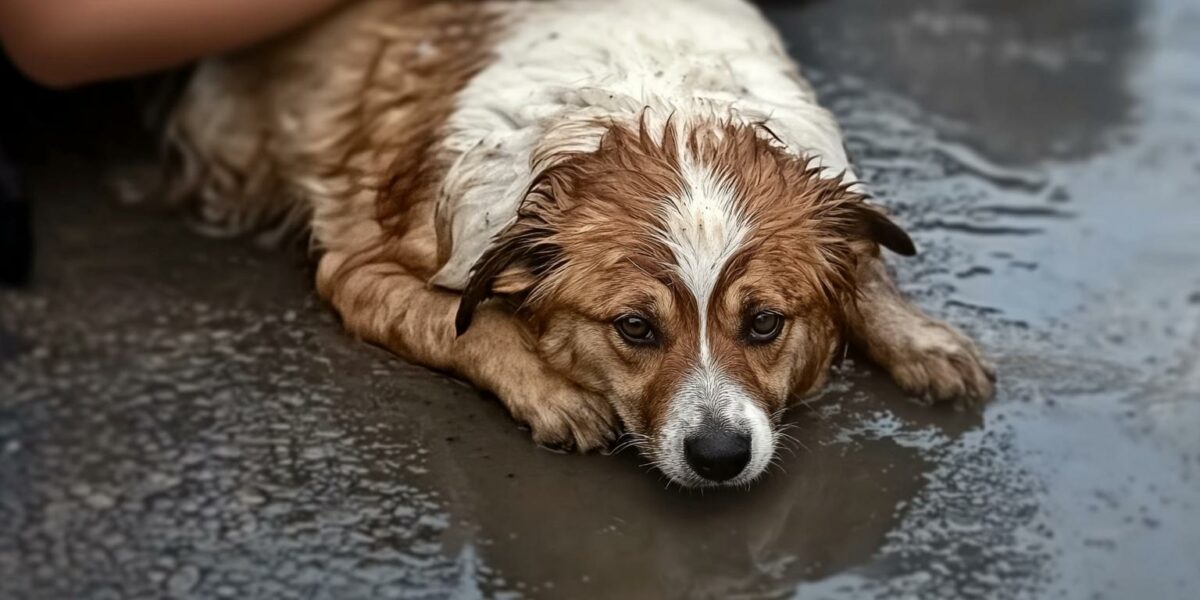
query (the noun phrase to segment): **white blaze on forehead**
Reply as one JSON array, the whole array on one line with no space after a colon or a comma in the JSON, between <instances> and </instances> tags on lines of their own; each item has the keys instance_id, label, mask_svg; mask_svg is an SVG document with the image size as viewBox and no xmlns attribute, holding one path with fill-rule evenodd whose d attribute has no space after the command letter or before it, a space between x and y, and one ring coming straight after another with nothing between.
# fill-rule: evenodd
<instances>
[{"instance_id":1,"label":"white blaze on forehead","mask_svg":"<svg viewBox=\"0 0 1200 600\"><path fill-rule=\"evenodd\" d=\"M678 275L695 299L699 311L701 358L706 363L709 359L707 332L707 311L719 277L726 264L736 253L750 233L750 225L737 203L737 193L733 182L727 177L720 176L707 167L696 163L685 156L681 166L684 188L679 198L669 198L665 208L662 239L674 255Z\"/></svg>"}]
</instances>

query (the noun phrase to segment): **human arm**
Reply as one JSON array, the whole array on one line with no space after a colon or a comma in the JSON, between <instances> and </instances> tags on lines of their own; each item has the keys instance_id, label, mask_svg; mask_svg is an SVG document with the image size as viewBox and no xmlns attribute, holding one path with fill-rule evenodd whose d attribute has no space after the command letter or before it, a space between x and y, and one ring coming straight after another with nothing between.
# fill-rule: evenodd
<instances>
[{"instance_id":1,"label":"human arm","mask_svg":"<svg viewBox=\"0 0 1200 600\"><path fill-rule=\"evenodd\" d=\"M174 66L205 55L234 49L281 33L300 24L346 0L0 0L0 40L15 64L31 78L49 87L69 87L100 80L133 75Z\"/></svg>"}]
</instances>

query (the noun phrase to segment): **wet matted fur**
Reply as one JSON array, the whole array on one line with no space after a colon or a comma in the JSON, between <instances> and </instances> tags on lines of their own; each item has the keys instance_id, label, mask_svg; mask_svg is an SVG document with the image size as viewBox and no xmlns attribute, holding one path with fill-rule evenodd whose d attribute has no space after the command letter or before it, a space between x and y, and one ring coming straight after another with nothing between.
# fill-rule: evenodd
<instances>
[{"instance_id":1,"label":"wet matted fur","mask_svg":"<svg viewBox=\"0 0 1200 600\"><path fill-rule=\"evenodd\" d=\"M945 324L924 315L901 297L884 269L879 247L910 255L916 250L905 232L865 197L844 154L840 133L757 10L740 0L436 2L364 0L303 31L263 47L201 64L171 119L168 138L183 160L174 188L215 230L236 234L301 224L307 226L319 261L316 285L354 335L429 367L449 371L497 395L540 444L585 451L608 443L623 430L673 480L686 485L745 484L763 473L777 447L779 415L792 400L819 389L833 358L852 342L887 369L904 389L920 399L982 402L992 394L991 374L972 342Z\"/></svg>"}]
</instances>

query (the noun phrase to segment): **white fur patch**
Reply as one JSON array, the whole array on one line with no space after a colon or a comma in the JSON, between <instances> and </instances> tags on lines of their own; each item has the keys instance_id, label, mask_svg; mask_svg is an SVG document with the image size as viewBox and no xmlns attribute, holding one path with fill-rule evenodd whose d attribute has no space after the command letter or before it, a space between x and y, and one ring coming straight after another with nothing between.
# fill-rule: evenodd
<instances>
[{"instance_id":1,"label":"white fur patch","mask_svg":"<svg viewBox=\"0 0 1200 600\"><path fill-rule=\"evenodd\" d=\"M701 359L707 359L709 354L706 332L708 307L719 277L725 265L741 247L751 230L750 224L739 208L733 182L715 173L710 168L698 164L685 155L681 165L684 184L683 194L678 198L667 199L663 207L661 240L673 253L678 274L696 301L699 310L701 341Z\"/></svg>"},{"instance_id":2,"label":"white fur patch","mask_svg":"<svg viewBox=\"0 0 1200 600\"><path fill-rule=\"evenodd\" d=\"M439 236L450 242L451 253L433 282L446 288L463 289L471 266L485 250L491 239L513 220L533 171L567 152L594 151L608 123L634 125L646 110L655 136L671 114L676 124L716 118L742 123L766 123L793 154L815 157L831 176L849 171L840 133L833 117L816 103L815 94L788 57L775 31L752 4L743 0L560 0L553 2L516 2L496 5L505 33L495 47L495 59L460 92L456 109L447 124L443 149L454 163L444 181L438 205Z\"/></svg>"}]
</instances>

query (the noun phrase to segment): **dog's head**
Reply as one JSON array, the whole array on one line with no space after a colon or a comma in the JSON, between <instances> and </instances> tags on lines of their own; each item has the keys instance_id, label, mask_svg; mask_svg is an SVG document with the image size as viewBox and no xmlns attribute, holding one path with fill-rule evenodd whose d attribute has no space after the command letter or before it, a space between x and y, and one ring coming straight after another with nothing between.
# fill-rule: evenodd
<instances>
[{"instance_id":1,"label":"dog's head","mask_svg":"<svg viewBox=\"0 0 1200 600\"><path fill-rule=\"evenodd\" d=\"M842 343L843 312L855 298L854 271L860 257L877 253L879 244L908 255L914 250L907 235L838 179L824 178L804 160L782 151L760 127L723 122L677 127L668 121L657 136L642 126L608 125L597 150L560 156L539 171L515 221L477 262L460 307L458 327L464 331L478 302L493 294L517 294L537 336L541 355L553 367L585 388L609 398L643 452L674 481L691 486L747 483L765 472L779 439L778 420L789 396L818 388Z\"/></svg>"}]
</instances>

